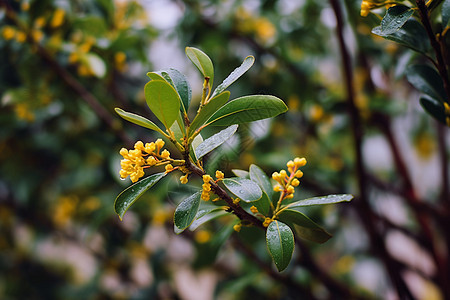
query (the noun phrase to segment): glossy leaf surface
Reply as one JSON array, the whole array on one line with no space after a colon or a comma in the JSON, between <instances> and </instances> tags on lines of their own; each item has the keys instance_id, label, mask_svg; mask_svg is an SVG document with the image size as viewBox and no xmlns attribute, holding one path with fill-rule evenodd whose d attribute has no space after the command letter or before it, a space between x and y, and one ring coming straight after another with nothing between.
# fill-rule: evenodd
<instances>
[{"instance_id":1,"label":"glossy leaf surface","mask_svg":"<svg viewBox=\"0 0 450 300\"><path fill-rule=\"evenodd\" d=\"M210 99L210 100L201 110L196 116L192 122L190 128L190 132L194 132L196 130L201 126L220 108L224 105L226 104L229 99L230 95L230 91L225 91Z\"/></svg>"},{"instance_id":2,"label":"glossy leaf surface","mask_svg":"<svg viewBox=\"0 0 450 300\"><path fill-rule=\"evenodd\" d=\"M315 197L297 201L289 204L286 206L290 209L293 209L299 207L318 205L322 205L338 203L342 202L351 201L354 197L353 195L349 194L337 194L335 195L331 195Z\"/></svg>"},{"instance_id":3,"label":"glossy leaf surface","mask_svg":"<svg viewBox=\"0 0 450 300\"><path fill-rule=\"evenodd\" d=\"M292 231L289 226L277 220L275 220L269 224L266 233L266 241L269 252L279 272L283 271L288 265L291 259L294 249L294 236Z\"/></svg>"},{"instance_id":4,"label":"glossy leaf surface","mask_svg":"<svg viewBox=\"0 0 450 300\"><path fill-rule=\"evenodd\" d=\"M197 148L196 146L195 153L198 160L208 153L218 147L229 139L236 131L238 127L238 125L232 125L212 136L203 141Z\"/></svg>"},{"instance_id":5,"label":"glossy leaf surface","mask_svg":"<svg viewBox=\"0 0 450 300\"><path fill-rule=\"evenodd\" d=\"M175 211L174 216L174 224L178 229L177 233L180 233L190 226L194 219L197 213L199 207L200 201L201 192L197 192L184 200L178 205Z\"/></svg>"},{"instance_id":6,"label":"glossy leaf surface","mask_svg":"<svg viewBox=\"0 0 450 300\"><path fill-rule=\"evenodd\" d=\"M417 89L430 97L443 102L446 98L446 94L441 77L435 69L427 65L413 65L407 68L406 73L408 81Z\"/></svg>"},{"instance_id":7,"label":"glossy leaf surface","mask_svg":"<svg viewBox=\"0 0 450 300\"><path fill-rule=\"evenodd\" d=\"M211 89L213 84L214 76L214 70L212 62L210 58L202 51L196 48L192 47L186 47L185 51L187 56L197 68L201 73L204 77L209 77L209 88Z\"/></svg>"},{"instance_id":8,"label":"glossy leaf surface","mask_svg":"<svg viewBox=\"0 0 450 300\"><path fill-rule=\"evenodd\" d=\"M171 69L161 71L161 75L175 88L179 95L181 99L181 107L184 112L187 112L189 107L192 95L192 91L190 86L187 80L186 76L179 71L175 69L169 68Z\"/></svg>"},{"instance_id":9,"label":"glossy leaf surface","mask_svg":"<svg viewBox=\"0 0 450 300\"><path fill-rule=\"evenodd\" d=\"M401 28L412 15L415 11L406 6L400 5L395 5L397 6L390 7L387 12L381 23L381 34L386 35L394 33Z\"/></svg>"},{"instance_id":10,"label":"glossy leaf surface","mask_svg":"<svg viewBox=\"0 0 450 300\"><path fill-rule=\"evenodd\" d=\"M323 243L329 240L332 236L321 227L304 214L298 211L289 209L284 209L279 215L279 219L295 228L295 231L299 237L318 243Z\"/></svg>"},{"instance_id":11,"label":"glossy leaf surface","mask_svg":"<svg viewBox=\"0 0 450 300\"><path fill-rule=\"evenodd\" d=\"M152 80L145 85L145 96L147 104L150 109L155 115L164 125L166 128L170 128L179 115L180 104L180 100L179 96L177 92L168 82L164 81L156 80Z\"/></svg>"},{"instance_id":12,"label":"glossy leaf surface","mask_svg":"<svg viewBox=\"0 0 450 300\"><path fill-rule=\"evenodd\" d=\"M240 124L253 121L274 117L281 113L287 111L287 107L282 100L276 97L268 95L253 95L249 96L246 96L232 100L220 108L206 123L218 126L229 126L235 124Z\"/></svg>"},{"instance_id":13,"label":"glossy leaf surface","mask_svg":"<svg viewBox=\"0 0 450 300\"><path fill-rule=\"evenodd\" d=\"M259 167L256 165L252 164L249 169L250 179L257 183L264 192L268 195L269 199L271 199L273 194L273 188L271 183L268 177L264 171Z\"/></svg>"},{"instance_id":14,"label":"glossy leaf surface","mask_svg":"<svg viewBox=\"0 0 450 300\"><path fill-rule=\"evenodd\" d=\"M422 96L420 99L420 103L426 112L432 116L437 120L442 123L446 125L446 121L445 108L442 102L436 100L432 98L426 96Z\"/></svg>"},{"instance_id":15,"label":"glossy leaf surface","mask_svg":"<svg viewBox=\"0 0 450 300\"><path fill-rule=\"evenodd\" d=\"M244 60L242 64L231 73L229 75L214 91L211 97L213 97L218 94L219 94L227 89L226 88L230 86L233 83L246 72L250 69L256 59L252 56L247 56Z\"/></svg>"},{"instance_id":16,"label":"glossy leaf surface","mask_svg":"<svg viewBox=\"0 0 450 300\"><path fill-rule=\"evenodd\" d=\"M226 187L232 193L237 197L246 202L250 202L255 201L261 198L262 192L258 184L251 180L240 177L235 177L233 178L226 178L222 180L223 183Z\"/></svg>"},{"instance_id":17,"label":"glossy leaf surface","mask_svg":"<svg viewBox=\"0 0 450 300\"><path fill-rule=\"evenodd\" d=\"M121 117L126 120L137 125L153 130L157 131L163 134L165 133L155 124L146 118L139 115L128 112L125 111L119 108L115 108L116 113Z\"/></svg>"},{"instance_id":18,"label":"glossy leaf surface","mask_svg":"<svg viewBox=\"0 0 450 300\"><path fill-rule=\"evenodd\" d=\"M157 173L140 180L123 191L119 194L115 200L114 205L115 212L116 212L121 220L126 212L133 203L137 200L149 189L153 186L167 174L163 172L161 173Z\"/></svg>"}]
</instances>

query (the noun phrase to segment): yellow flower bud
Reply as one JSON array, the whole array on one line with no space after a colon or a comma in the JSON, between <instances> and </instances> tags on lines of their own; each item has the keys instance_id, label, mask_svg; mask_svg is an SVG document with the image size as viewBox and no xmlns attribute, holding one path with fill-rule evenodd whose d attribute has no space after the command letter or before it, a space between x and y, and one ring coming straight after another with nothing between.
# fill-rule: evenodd
<instances>
[{"instance_id":1,"label":"yellow flower bud","mask_svg":"<svg viewBox=\"0 0 450 300\"><path fill-rule=\"evenodd\" d=\"M215 174L216 178L219 180L223 179L224 177L224 173L218 170L217 170Z\"/></svg>"},{"instance_id":2,"label":"yellow flower bud","mask_svg":"<svg viewBox=\"0 0 450 300\"><path fill-rule=\"evenodd\" d=\"M170 164L169 164L165 166L165 171L168 172L172 171L174 169L172 165Z\"/></svg>"},{"instance_id":3,"label":"yellow flower bud","mask_svg":"<svg viewBox=\"0 0 450 300\"><path fill-rule=\"evenodd\" d=\"M280 172L280 176L281 178L279 179L283 180L287 175L287 172L285 170L281 170Z\"/></svg>"},{"instance_id":4,"label":"yellow flower bud","mask_svg":"<svg viewBox=\"0 0 450 300\"><path fill-rule=\"evenodd\" d=\"M120 152L118 153L123 156L123 157L128 156L128 150L125 148L121 148Z\"/></svg>"},{"instance_id":5,"label":"yellow flower bud","mask_svg":"<svg viewBox=\"0 0 450 300\"><path fill-rule=\"evenodd\" d=\"M149 154L153 152L154 150L155 152L156 147L155 143L151 142L152 143L146 143L145 146L144 150Z\"/></svg>"},{"instance_id":6,"label":"yellow flower bud","mask_svg":"<svg viewBox=\"0 0 450 300\"><path fill-rule=\"evenodd\" d=\"M170 156L170 152L166 149L161 153L161 157L162 157L166 159L168 159Z\"/></svg>"},{"instance_id":7,"label":"yellow flower bud","mask_svg":"<svg viewBox=\"0 0 450 300\"><path fill-rule=\"evenodd\" d=\"M203 182L206 183L210 183L208 182L212 180L212 179L210 175L209 174L205 174L204 176L203 174Z\"/></svg>"},{"instance_id":8,"label":"yellow flower bud","mask_svg":"<svg viewBox=\"0 0 450 300\"><path fill-rule=\"evenodd\" d=\"M289 168L293 168L295 166L294 161L291 160L287 162L287 167Z\"/></svg>"},{"instance_id":9,"label":"yellow flower bud","mask_svg":"<svg viewBox=\"0 0 450 300\"><path fill-rule=\"evenodd\" d=\"M296 157L294 160L295 166L297 167L301 167L305 165L306 165L307 162L305 158L300 158Z\"/></svg>"},{"instance_id":10,"label":"yellow flower bud","mask_svg":"<svg viewBox=\"0 0 450 300\"><path fill-rule=\"evenodd\" d=\"M253 206L252 207L251 205L250 210L252 213L257 214L258 212L258 211L257 207Z\"/></svg>"},{"instance_id":11,"label":"yellow flower bud","mask_svg":"<svg viewBox=\"0 0 450 300\"><path fill-rule=\"evenodd\" d=\"M242 226L240 223L235 225L234 224L233 228L236 232L240 232Z\"/></svg>"},{"instance_id":12,"label":"yellow flower bud","mask_svg":"<svg viewBox=\"0 0 450 300\"><path fill-rule=\"evenodd\" d=\"M294 196L294 194L290 194L286 196L285 195L285 199L292 199Z\"/></svg>"},{"instance_id":13,"label":"yellow flower bud","mask_svg":"<svg viewBox=\"0 0 450 300\"><path fill-rule=\"evenodd\" d=\"M292 180L291 184L292 186L297 187L299 184L300 183L298 179L296 179L296 178Z\"/></svg>"},{"instance_id":14,"label":"yellow flower bud","mask_svg":"<svg viewBox=\"0 0 450 300\"><path fill-rule=\"evenodd\" d=\"M180 182L183 184L187 184L188 182L188 174L186 174L180 177Z\"/></svg>"},{"instance_id":15,"label":"yellow flower bud","mask_svg":"<svg viewBox=\"0 0 450 300\"><path fill-rule=\"evenodd\" d=\"M234 200L233 198L233 203L236 204L238 204L240 202L240 198L235 198Z\"/></svg>"},{"instance_id":16,"label":"yellow flower bud","mask_svg":"<svg viewBox=\"0 0 450 300\"><path fill-rule=\"evenodd\" d=\"M293 194L295 192L295 188L292 186L288 186L286 190L288 194Z\"/></svg>"},{"instance_id":17,"label":"yellow flower bud","mask_svg":"<svg viewBox=\"0 0 450 300\"><path fill-rule=\"evenodd\" d=\"M303 176L303 172L299 170L295 172L297 173L294 174L295 177L300 178Z\"/></svg>"},{"instance_id":18,"label":"yellow flower bud","mask_svg":"<svg viewBox=\"0 0 450 300\"><path fill-rule=\"evenodd\" d=\"M277 185L272 189L276 192L280 192L282 189L283 188L279 185Z\"/></svg>"},{"instance_id":19,"label":"yellow flower bud","mask_svg":"<svg viewBox=\"0 0 450 300\"><path fill-rule=\"evenodd\" d=\"M144 150L144 146L142 141L137 141L134 146L134 148L140 150Z\"/></svg>"},{"instance_id":20,"label":"yellow flower bud","mask_svg":"<svg viewBox=\"0 0 450 300\"><path fill-rule=\"evenodd\" d=\"M156 160L153 156L149 156L146 161L147 165L151 166L155 165L157 161Z\"/></svg>"},{"instance_id":21,"label":"yellow flower bud","mask_svg":"<svg viewBox=\"0 0 450 300\"><path fill-rule=\"evenodd\" d=\"M157 139L155 143L158 150L158 151L164 146L165 142L161 139Z\"/></svg>"}]
</instances>

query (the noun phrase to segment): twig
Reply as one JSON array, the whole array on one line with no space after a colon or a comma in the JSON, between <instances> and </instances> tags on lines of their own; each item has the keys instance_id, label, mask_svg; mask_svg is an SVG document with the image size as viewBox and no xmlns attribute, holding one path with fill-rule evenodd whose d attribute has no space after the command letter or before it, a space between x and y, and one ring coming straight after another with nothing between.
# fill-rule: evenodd
<instances>
[{"instance_id":1,"label":"twig","mask_svg":"<svg viewBox=\"0 0 450 300\"><path fill-rule=\"evenodd\" d=\"M374 220L370 206L368 202L368 196L366 188L366 173L363 165L362 146L362 124L360 120L358 108L356 106L354 96L353 75L350 56L343 37L344 25L342 11L338 0L329 0L335 14L337 23L336 32L338 39L344 72L344 77L347 95L347 101L349 113L351 120L356 160L356 170L360 200L354 203L359 208L357 211L365 228L369 235L372 246L376 253L383 261L391 280L395 287L400 298L403 299L413 298L411 293L396 267L395 261L389 255L385 247L383 238L378 234L374 225Z\"/></svg>"}]
</instances>

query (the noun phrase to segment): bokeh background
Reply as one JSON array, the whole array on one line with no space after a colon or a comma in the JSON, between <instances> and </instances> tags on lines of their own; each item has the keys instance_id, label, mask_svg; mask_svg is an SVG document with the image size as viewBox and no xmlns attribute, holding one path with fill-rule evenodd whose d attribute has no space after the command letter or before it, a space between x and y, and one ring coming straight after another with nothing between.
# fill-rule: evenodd
<instances>
[{"instance_id":1,"label":"bokeh background","mask_svg":"<svg viewBox=\"0 0 450 300\"><path fill-rule=\"evenodd\" d=\"M370 34L371 28L379 24L379 16L372 14L364 18L360 16L360 0L338 0L344 21L343 33L352 62L354 97L363 134L361 142L356 148L338 43L335 11L328 1L300 0L202 0L198 1L166 0L139 1L111 0L5 0L0 5L0 299L250 299L398 299L399 289L405 289L416 299L444 299L436 257L430 244L437 246L444 258L447 254L446 233L433 218L442 197L442 166L447 163L449 132L425 114L419 104L419 95L406 81L403 74L408 61L419 59L409 50ZM201 97L202 78L183 53L186 46L198 47L210 56L215 66L216 86L248 55L254 55L257 61L250 71L231 87L232 98L249 94L271 94L283 99L289 108L288 112L272 120L265 120L241 126L236 137L206 159L209 170L220 169L232 177L231 169L247 169L253 162L270 174L284 167L287 161L297 156L306 157L308 161L297 197L302 198L333 193L354 193L354 202L305 210L308 215L335 236L321 245L303 241L298 242L291 267L279 275L267 254L263 232L245 227L240 234L230 232L231 218L225 218L179 236L173 233L172 214L185 189L199 188L201 182L191 179L188 187L181 187L177 178L166 178L140 199L120 222L113 209L114 198L131 182L119 180L119 148L132 146L136 140L154 141L157 134L121 120L114 112L115 106L143 115L157 122L146 106L143 91L147 72L174 67L188 76L196 102ZM361 148L364 174L358 173L357 147ZM364 193L357 188L364 175ZM428 223L431 235L423 228Z\"/></svg>"}]
</instances>

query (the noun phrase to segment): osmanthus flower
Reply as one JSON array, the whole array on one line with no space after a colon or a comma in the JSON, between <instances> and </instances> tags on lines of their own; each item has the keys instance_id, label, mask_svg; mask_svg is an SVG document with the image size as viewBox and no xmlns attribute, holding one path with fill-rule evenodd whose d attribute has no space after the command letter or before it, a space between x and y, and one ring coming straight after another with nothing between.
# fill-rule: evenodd
<instances>
[{"instance_id":1,"label":"osmanthus flower","mask_svg":"<svg viewBox=\"0 0 450 300\"><path fill-rule=\"evenodd\" d=\"M363 0L361 4L361 13L360 11L361 16L365 17L369 14L371 10L379 8L384 6L389 7L398 4L403 1L397 1L369 0Z\"/></svg>"},{"instance_id":2,"label":"osmanthus flower","mask_svg":"<svg viewBox=\"0 0 450 300\"><path fill-rule=\"evenodd\" d=\"M123 180L129 176L133 183L138 181L142 177L144 176L144 168L155 166L165 165L165 170L167 173L172 171L176 168L172 164L180 165L184 163L184 160L175 160L170 157L170 153L167 149L161 150L164 145L163 139L159 139L155 142L147 143L145 144L141 141L136 142L133 149L129 150L125 148L122 148L119 153L122 155L120 175Z\"/></svg>"}]
</instances>

